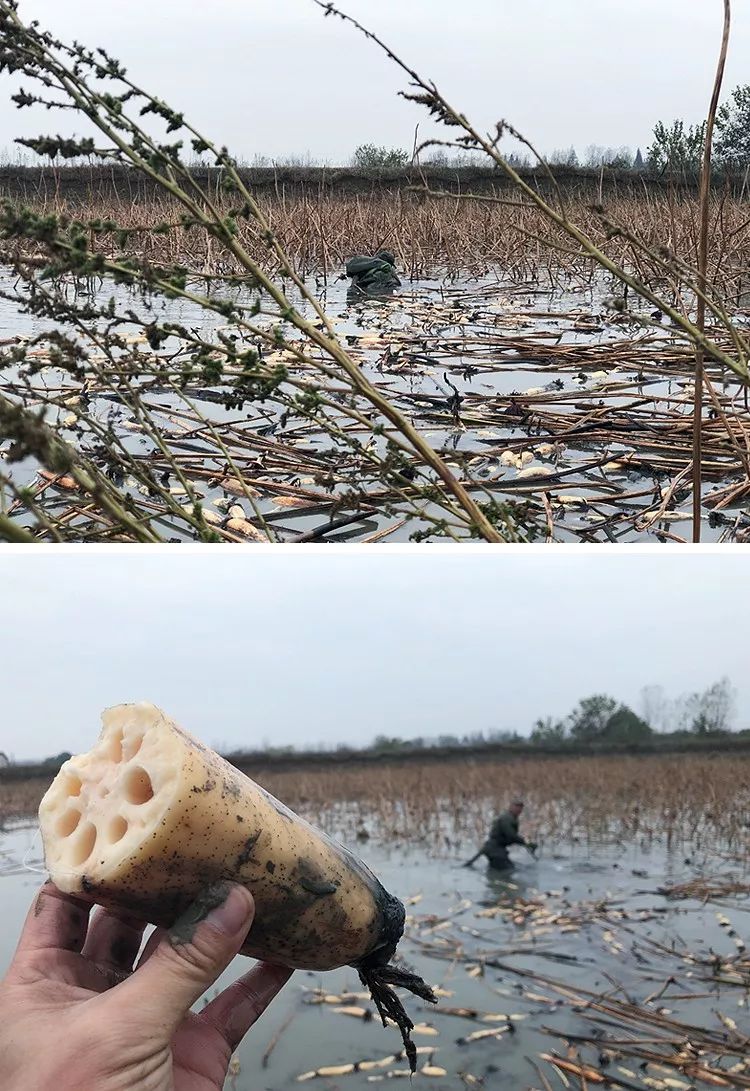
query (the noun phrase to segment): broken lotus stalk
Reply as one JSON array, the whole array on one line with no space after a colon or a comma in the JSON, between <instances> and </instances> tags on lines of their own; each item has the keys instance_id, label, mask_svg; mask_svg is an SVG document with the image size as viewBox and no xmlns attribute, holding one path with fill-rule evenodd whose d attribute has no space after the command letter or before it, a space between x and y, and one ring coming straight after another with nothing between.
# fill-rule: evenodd
<instances>
[{"instance_id":1,"label":"broken lotus stalk","mask_svg":"<svg viewBox=\"0 0 750 1091\"><path fill-rule=\"evenodd\" d=\"M89 752L66 760L38 808L46 862L52 881L64 892L85 895L103 905L128 911L167 929L208 884L226 879L244 884L253 894L257 914L241 953L296 968L324 970L352 964L371 993L385 1025L386 1017L398 1024L413 1071L417 1057L409 1035L413 1025L392 987L401 986L434 1003L436 998L422 978L388 964L403 933L405 909L354 854L308 824L250 779L186 732L152 704L142 703L116 706L104 712L100 739Z\"/></svg>"}]
</instances>

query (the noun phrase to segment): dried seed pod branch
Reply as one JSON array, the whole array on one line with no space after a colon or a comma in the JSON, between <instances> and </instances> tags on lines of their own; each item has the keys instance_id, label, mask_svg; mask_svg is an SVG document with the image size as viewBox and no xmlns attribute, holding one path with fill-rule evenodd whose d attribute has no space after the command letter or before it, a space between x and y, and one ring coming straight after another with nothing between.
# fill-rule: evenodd
<instances>
[{"instance_id":1,"label":"dried seed pod branch","mask_svg":"<svg viewBox=\"0 0 750 1091\"><path fill-rule=\"evenodd\" d=\"M121 65L104 51L66 44L19 18L15 1L0 2L0 69L35 81L42 90L32 93L22 88L13 98L20 108L38 104L80 113L107 142L103 147L92 138L42 137L21 142L43 156L125 163L137 169L184 211L178 219L172 216L157 228L166 239L175 231L204 234L241 270L244 284L258 293L253 307L218 296L202 296L188 288L188 277L198 272L180 264L106 255L98 242L104 234L114 235L123 247L142 226L39 216L6 202L1 227L10 258L30 289L51 278L56 285L69 276L110 280L154 297L186 300L225 319L236 342L262 336L280 352L291 350L298 337L312 350L310 378L290 395L287 368L266 370L252 348L236 351L221 335L209 355L197 355L205 381L236 387L240 406L264 401L277 405L282 419L293 413L318 424L334 446L345 442L368 473L356 486L361 507L375 482L391 491L393 512L422 519L433 533L498 541L517 536L507 508L472 498L473 482L467 489L404 414L369 379L338 338L329 319L300 274L225 149L219 149L187 123L183 115L132 82ZM143 389L165 375L164 342L181 340L178 329L160 330L154 321L113 307L108 317L115 323L140 323L155 352L150 361L117 342L120 366L128 373L128 406L164 459L189 503L181 508L153 482L144 486L164 508L165 525L183 524L181 531L215 538L216 533L205 525L199 499L144 402ZM92 368L90 355L78 353L74 368L70 355L54 360L68 371L68 381L91 375L99 397L108 389L122 397L110 368ZM45 303L39 293L33 298L41 313L58 321L77 321L91 333L91 323L106 319L96 308L66 306L58 295ZM196 154L209 156L221 181L214 194L209 183L201 184L181 156L185 137ZM256 259L242 243L237 225L249 221L265 243L265 260ZM371 433L366 444L338 425L340 418L366 421ZM78 433L98 433L96 415L84 405L78 416ZM139 510L145 533L154 537L153 519L133 492L125 500ZM278 274L291 284L301 303L313 313L309 319L278 282ZM167 139L153 136L140 121L146 115L164 126ZM244 319L250 313L277 321L262 332ZM119 463L112 478L122 477L128 460L112 449L109 459ZM323 402L324 379L333 379L340 387ZM405 500L401 483L403 469L411 464L410 486ZM132 534L132 525L120 525L112 509L107 514L122 535ZM196 423L212 434L207 414L200 412ZM218 205L219 194L233 202L229 209ZM36 247L24 263L22 247ZM89 500L99 500L79 481ZM240 374L225 371L227 360ZM19 400L18 385L10 392Z\"/></svg>"}]
</instances>

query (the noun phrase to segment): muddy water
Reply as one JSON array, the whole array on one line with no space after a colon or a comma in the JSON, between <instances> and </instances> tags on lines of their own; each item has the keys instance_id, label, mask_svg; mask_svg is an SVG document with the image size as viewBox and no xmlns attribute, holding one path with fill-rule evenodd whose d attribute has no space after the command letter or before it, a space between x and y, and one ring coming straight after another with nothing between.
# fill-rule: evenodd
<instances>
[{"instance_id":1,"label":"muddy water","mask_svg":"<svg viewBox=\"0 0 750 1091\"><path fill-rule=\"evenodd\" d=\"M622 996L621 988L640 1003L657 990L671 971L684 975L679 991L697 994L690 1002L662 1000L663 1010L696 1025L716 1026L715 1008L740 1021L744 1013L735 994L725 998L691 981L692 973L680 958L660 960L648 943L677 944L692 951L732 951L730 939L717 923L715 908L693 901L671 902L655 891L664 881L689 880L708 864L676 855L603 846L593 851L567 847L546 850L538 862L514 849L517 866L510 875L498 875L479 865L465 870L458 860L435 860L420 852L368 843L361 853L389 889L409 903L408 931L400 951L430 982L453 994L440 1000L441 1006L474 1008L484 1013L508 1016L513 1032L460 1045L458 1040L493 1024L444 1015L414 999L406 1002L415 1023L425 1022L438 1033L415 1035L415 1044L432 1052L420 1054L420 1066L429 1062L446 1070L447 1076L416 1076L419 1085L455 1089L465 1087L466 1073L484 1081L484 1087L522 1089L541 1086L528 1060L561 1044L544 1029L575 1031L584 1026L584 1016L563 1005L549 985L526 980L505 969L486 967L483 976L473 976L478 960L453 962L455 952L480 953L520 970L530 970L573 986ZM294 1088L298 1076L319 1067L385 1058L399 1049L397 1031L335 1012L335 1004L309 1004L314 988L333 994L361 989L353 969L325 973L297 972L239 1049L240 1071L233 1084L240 1091ZM0 972L6 968L25 913L41 878L37 831L27 828L0 832L0 861L7 873L0 878L0 891L6 925L0 934ZM552 911L607 900L615 914L624 914L628 932L602 918L563 931L486 914L486 910L536 898ZM393 1061L380 1069L312 1080L310 1086L328 1088L365 1088L405 1069L404 1061ZM242 973L248 963L238 958L217 984L222 987ZM291 1015L265 1069L261 1067L264 1050ZM28 870L7 871L25 859ZM445 957L426 955L425 944Z\"/></svg>"}]
</instances>

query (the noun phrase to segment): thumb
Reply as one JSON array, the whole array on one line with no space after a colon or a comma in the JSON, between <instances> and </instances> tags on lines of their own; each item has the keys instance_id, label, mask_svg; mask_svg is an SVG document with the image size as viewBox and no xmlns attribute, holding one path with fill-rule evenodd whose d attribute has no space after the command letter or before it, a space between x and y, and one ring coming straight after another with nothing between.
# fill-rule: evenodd
<instances>
[{"instance_id":1,"label":"thumb","mask_svg":"<svg viewBox=\"0 0 750 1091\"><path fill-rule=\"evenodd\" d=\"M175 922L145 963L141 964L130 978L117 987L109 996L114 996L149 1026L163 1028L168 1041L191 1007L222 973L242 946L254 918L254 901L249 891L243 886L220 882L207 887Z\"/></svg>"}]
</instances>

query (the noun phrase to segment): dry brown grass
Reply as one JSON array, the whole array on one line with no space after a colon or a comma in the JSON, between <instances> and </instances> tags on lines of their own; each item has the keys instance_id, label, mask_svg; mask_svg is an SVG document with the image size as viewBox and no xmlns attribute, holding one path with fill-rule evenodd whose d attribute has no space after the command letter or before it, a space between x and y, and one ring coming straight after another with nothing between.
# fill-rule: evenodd
<instances>
[{"instance_id":1,"label":"dry brown grass","mask_svg":"<svg viewBox=\"0 0 750 1091\"><path fill-rule=\"evenodd\" d=\"M520 758L508 761L475 760L373 767L363 766L300 772L257 771L269 790L329 829L352 831L361 821L377 836L428 843L432 849L448 851L485 836L489 818L518 791L527 799L526 826L530 834L547 841L636 841L689 846L695 851L725 845L732 849L744 844L750 819L750 757L720 755L712 756L681 755L638 757L552 758ZM335 801L349 805L343 808L330 805Z\"/></svg>"},{"instance_id":2,"label":"dry brown grass","mask_svg":"<svg viewBox=\"0 0 750 1091\"><path fill-rule=\"evenodd\" d=\"M0 781L0 824L3 820L19 818L26 818L35 814L37 810L42 797L49 785L50 781L44 778L36 777L32 779L19 781Z\"/></svg>"},{"instance_id":3,"label":"dry brown grass","mask_svg":"<svg viewBox=\"0 0 750 1091\"><path fill-rule=\"evenodd\" d=\"M532 281L563 275L589 280L595 273L590 261L570 251L571 242L541 217L536 210L518 203L490 205L456 198L428 199L412 191L343 195L287 193L282 187L276 194L260 194L257 200L298 270L330 278L338 274L344 261L355 252L369 252L386 243L395 251L406 276L419 277L437 269L478 273L495 264L510 275ZM214 276L238 272L215 249L207 233L176 228L164 236L147 229L177 221L177 207L167 198L155 195L136 199L115 189L111 192L65 198L46 193L32 194L27 201L34 211L63 213L83 220L112 219L125 228L140 226L146 229L128 248L151 261L181 263ZM695 195L645 191L641 197L613 195L606 204L606 215L615 223L625 225L651 248L666 246L694 267L697 263L698 211ZM750 226L746 202L721 194L714 198L710 213L709 280L729 304L740 296L750 257ZM635 252L624 239L607 239L601 217L592 207L590 196L573 191L566 199L567 214L614 258L645 278L660 278L654 262ZM241 221L238 226L243 243L254 256L267 258L266 247L253 222ZM218 204L226 212L230 204L219 194ZM104 248L117 252L113 235Z\"/></svg>"},{"instance_id":4,"label":"dry brown grass","mask_svg":"<svg viewBox=\"0 0 750 1091\"><path fill-rule=\"evenodd\" d=\"M518 791L527 799L525 827L529 835L550 843L637 843L710 852L717 849L740 850L746 846L750 821L750 755L682 755L640 757L544 758L525 757L509 760L460 760L399 764L348 764L296 770L257 767L246 771L280 799L325 829L351 840L362 827L379 840L422 844L432 851L452 853L484 837L490 817ZM48 784L43 780L3 783L0 799L0 817L33 814Z\"/></svg>"}]
</instances>

